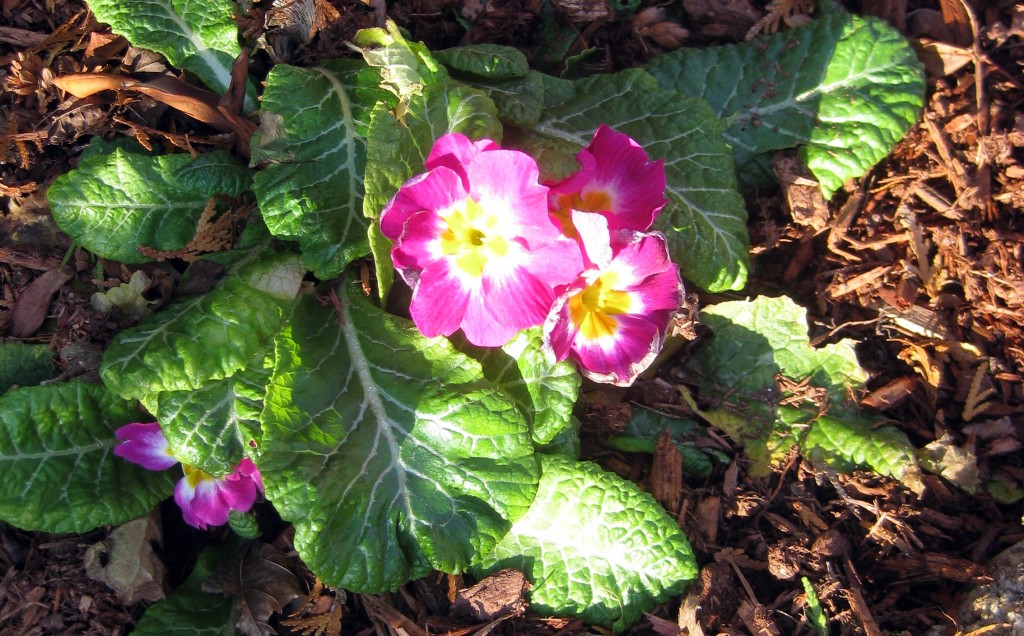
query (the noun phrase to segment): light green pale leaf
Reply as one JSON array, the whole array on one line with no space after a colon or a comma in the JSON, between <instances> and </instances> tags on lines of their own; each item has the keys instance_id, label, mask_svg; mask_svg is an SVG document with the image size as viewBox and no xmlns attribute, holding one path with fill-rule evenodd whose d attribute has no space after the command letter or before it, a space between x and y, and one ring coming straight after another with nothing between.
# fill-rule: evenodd
<instances>
[{"instance_id":1,"label":"light green pale leaf","mask_svg":"<svg viewBox=\"0 0 1024 636\"><path fill-rule=\"evenodd\" d=\"M268 163L254 178L254 189L264 221L274 236L299 241L305 265L322 279L335 278L353 260L369 253L366 218L362 215L366 158L365 130L369 127L370 110L377 101L373 93L353 90L359 79L346 59L307 69L278 64L271 70L262 100L261 124L252 141L252 165Z\"/></svg>"},{"instance_id":2,"label":"light green pale leaf","mask_svg":"<svg viewBox=\"0 0 1024 636\"><path fill-rule=\"evenodd\" d=\"M161 500L170 495L180 474L173 471L150 471L113 455L116 428L140 418L133 402L124 401L106 391L103 386L74 382L42 386L16 388L0 396L0 518L20 528L50 532L86 532L100 526L118 524L146 514Z\"/></svg>"},{"instance_id":3,"label":"light green pale leaf","mask_svg":"<svg viewBox=\"0 0 1024 636\"><path fill-rule=\"evenodd\" d=\"M232 64L241 51L238 41L238 27L233 18L239 8L230 0L205 0L201 2L186 0L89 0L89 8L100 22L109 24L115 33L125 36L134 46L160 52L174 65L194 73L215 92L223 95L230 83Z\"/></svg>"},{"instance_id":4,"label":"light green pale leaf","mask_svg":"<svg viewBox=\"0 0 1024 636\"><path fill-rule=\"evenodd\" d=\"M845 340L817 349L810 347L804 310L785 297L775 298L760 297L752 301L731 301L705 308L700 319L714 331L715 337L685 365L699 385L702 398L727 405L701 414L746 447L746 451L763 472L767 466L780 460L796 444L808 456L842 471L861 466L911 482L918 470L908 439L896 430L866 421L848 405L848 393L862 387L868 376L858 364L852 341ZM776 381L780 376L803 385L804 396L821 393L817 405L807 398L794 400Z\"/></svg>"},{"instance_id":5,"label":"light green pale leaf","mask_svg":"<svg viewBox=\"0 0 1024 636\"><path fill-rule=\"evenodd\" d=\"M305 271L294 255L285 253L269 254L255 249L246 260L235 263L233 272L224 278L215 289L203 295L183 298L160 311L136 327L120 332L105 352L100 372L104 382L112 391L126 398L151 399L156 393L166 391L193 391L202 389L212 381L228 378L245 367L272 342L297 292Z\"/></svg>"},{"instance_id":6,"label":"light green pale leaf","mask_svg":"<svg viewBox=\"0 0 1024 636\"><path fill-rule=\"evenodd\" d=\"M679 264L684 276L710 291L742 288L747 277L748 244L745 207L737 189L731 154L722 139L717 118L703 101L687 98L674 91L664 90L643 70L634 69L611 75L596 76L576 82L574 96L546 110L533 131L542 138L562 144L573 153L588 143L597 127L603 123L630 136L642 145L652 160L664 158L669 202L654 225L666 234L673 260ZM532 141L525 147L532 149Z\"/></svg>"},{"instance_id":7,"label":"light green pale leaf","mask_svg":"<svg viewBox=\"0 0 1024 636\"><path fill-rule=\"evenodd\" d=\"M450 48L433 52L435 59L452 70L494 80L503 80L525 77L529 70L528 60L522 52L512 47L493 44L477 44Z\"/></svg>"},{"instance_id":8,"label":"light green pale leaf","mask_svg":"<svg viewBox=\"0 0 1024 636\"><path fill-rule=\"evenodd\" d=\"M530 609L540 615L576 616L619 632L631 625L656 604L682 592L697 575L697 566L689 545L679 526L651 496L639 490L635 485L592 464L543 455L541 481L533 504L478 569L486 573L509 567L522 570L531 582Z\"/></svg>"},{"instance_id":9,"label":"light green pale leaf","mask_svg":"<svg viewBox=\"0 0 1024 636\"><path fill-rule=\"evenodd\" d=\"M923 103L924 87L923 68L909 44L896 31L880 20L835 12L805 26L736 45L705 48L686 48L654 58L646 67L663 87L706 100L722 120L725 135L735 154L737 169L742 174L756 157L779 149L804 146L805 158L827 198L849 178L860 176L885 156L915 122Z\"/></svg>"},{"instance_id":10,"label":"light green pale leaf","mask_svg":"<svg viewBox=\"0 0 1024 636\"><path fill-rule=\"evenodd\" d=\"M478 348L460 344L460 348L481 362L485 376L508 393L526 416L531 425L534 442L542 446L550 443L562 430L570 425L573 411L581 383L581 379L574 366L566 360L555 364L542 350L543 336L538 328L520 332L502 348Z\"/></svg>"},{"instance_id":11,"label":"light green pale leaf","mask_svg":"<svg viewBox=\"0 0 1024 636\"><path fill-rule=\"evenodd\" d=\"M14 386L31 386L53 377L52 354L48 346L43 344L29 344L18 342L5 342L0 344L0 395Z\"/></svg>"},{"instance_id":12,"label":"light green pale leaf","mask_svg":"<svg viewBox=\"0 0 1024 636\"><path fill-rule=\"evenodd\" d=\"M243 174L244 167L220 154L213 158L191 160L187 154L153 156L133 153L116 147L110 152L95 152L84 155L78 167L56 179L47 192L54 219L62 229L87 250L100 256L125 263L136 264L154 260L139 253L136 248L141 245L164 251L176 250L189 243L195 234L197 222L210 197L216 194L236 195L248 187ZM196 170L206 173L204 178L194 177Z\"/></svg>"},{"instance_id":13,"label":"light green pale leaf","mask_svg":"<svg viewBox=\"0 0 1024 636\"><path fill-rule=\"evenodd\" d=\"M484 379L479 363L455 351L445 338L424 339L410 322L377 310L350 284L341 299L340 313L305 298L277 340L277 360L262 420L264 439L259 462L268 497L282 516L296 525L295 545L304 561L324 582L354 591L375 592L394 588L433 569L458 573L491 549L529 505L535 491L538 472L526 420L509 397Z\"/></svg>"}]
</instances>

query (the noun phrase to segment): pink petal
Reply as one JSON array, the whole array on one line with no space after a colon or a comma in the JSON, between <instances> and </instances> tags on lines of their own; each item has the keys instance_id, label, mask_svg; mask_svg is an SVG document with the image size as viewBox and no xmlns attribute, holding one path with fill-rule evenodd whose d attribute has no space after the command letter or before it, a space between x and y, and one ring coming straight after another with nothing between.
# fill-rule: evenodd
<instances>
[{"instance_id":1,"label":"pink petal","mask_svg":"<svg viewBox=\"0 0 1024 636\"><path fill-rule=\"evenodd\" d=\"M421 273L414 289L410 307L410 314L418 329L427 337L452 334L460 327L474 287L466 281L454 270L452 259L442 259L430 263Z\"/></svg>"},{"instance_id":2,"label":"pink petal","mask_svg":"<svg viewBox=\"0 0 1024 636\"><path fill-rule=\"evenodd\" d=\"M450 168L461 176L465 177L464 166L469 163L481 152L500 149L497 143L489 139L483 139L473 142L460 133L449 133L436 140L425 162L425 167L429 170L442 166Z\"/></svg>"},{"instance_id":3,"label":"pink petal","mask_svg":"<svg viewBox=\"0 0 1024 636\"><path fill-rule=\"evenodd\" d=\"M630 315L614 315L617 324L613 340L587 340L579 333L574 341L571 357L578 361L581 373L592 380L622 386L629 386L654 360L661 348L663 341L662 329L642 317Z\"/></svg>"},{"instance_id":4,"label":"pink petal","mask_svg":"<svg viewBox=\"0 0 1024 636\"><path fill-rule=\"evenodd\" d=\"M416 213L407 218L403 232L393 247L391 254L394 266L412 288L414 283L408 274L415 271L416 275L411 278L418 278L418 272L431 262L443 256L441 252L440 241L441 235L447 228L446 222L433 211L425 210Z\"/></svg>"},{"instance_id":5,"label":"pink petal","mask_svg":"<svg viewBox=\"0 0 1024 636\"><path fill-rule=\"evenodd\" d=\"M150 470L164 470L173 466L179 462L170 453L167 440L157 422L149 423L131 423L118 428L115 434L118 439L123 441L114 448L114 454L131 462L141 465Z\"/></svg>"},{"instance_id":6,"label":"pink petal","mask_svg":"<svg viewBox=\"0 0 1024 636\"><path fill-rule=\"evenodd\" d=\"M174 495L175 501L182 510L185 522L194 527L205 530L209 525L218 526L226 523L231 511L220 498L216 479L204 473L198 477L187 471L196 469L188 468L185 476L180 480L176 486Z\"/></svg>"},{"instance_id":7,"label":"pink petal","mask_svg":"<svg viewBox=\"0 0 1024 636\"><path fill-rule=\"evenodd\" d=\"M501 210L509 225L515 227L516 233L530 248L555 240L560 230L550 219L547 203L548 189L539 183L539 170L535 161L523 152L508 150L497 150L479 154L472 163L467 166L471 196L487 209Z\"/></svg>"},{"instance_id":8,"label":"pink petal","mask_svg":"<svg viewBox=\"0 0 1024 636\"><path fill-rule=\"evenodd\" d=\"M398 240L409 217L418 212L425 210L436 212L451 208L465 200L466 194L462 179L459 174L447 167L439 167L426 173L414 177L405 183L386 205L381 214L380 220L382 233L391 240Z\"/></svg>"}]
</instances>

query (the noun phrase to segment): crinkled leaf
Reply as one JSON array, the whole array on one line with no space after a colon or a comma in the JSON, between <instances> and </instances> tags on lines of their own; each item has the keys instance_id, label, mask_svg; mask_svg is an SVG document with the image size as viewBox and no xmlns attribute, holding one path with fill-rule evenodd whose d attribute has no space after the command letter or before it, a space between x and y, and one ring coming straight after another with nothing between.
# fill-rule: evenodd
<instances>
[{"instance_id":1,"label":"crinkled leaf","mask_svg":"<svg viewBox=\"0 0 1024 636\"><path fill-rule=\"evenodd\" d=\"M204 153L179 168L174 175L177 182L186 189L202 192L212 192L234 197L252 189L252 170L225 151L217 150L212 152Z\"/></svg>"},{"instance_id":2,"label":"crinkled leaf","mask_svg":"<svg viewBox=\"0 0 1024 636\"><path fill-rule=\"evenodd\" d=\"M363 214L375 222L388 201L405 181L424 170L423 163L436 139L450 132L459 132L473 139L488 138L500 141L502 132L494 104L483 92L463 84L442 79L439 83L423 86L406 96L409 105L398 120L389 108L380 103L373 111L368 140ZM369 232L370 244L377 268L380 297L386 299L394 279L394 270L390 255L391 242L375 228ZM388 76L388 69L381 68L382 75Z\"/></svg>"},{"instance_id":3,"label":"crinkled leaf","mask_svg":"<svg viewBox=\"0 0 1024 636\"><path fill-rule=\"evenodd\" d=\"M193 391L203 389L209 382L231 377L246 366L272 342L297 292L305 271L296 256L286 253L270 254L255 249L246 260L236 263L232 274L224 278L215 289L204 295L183 298L157 313L136 327L120 332L105 352L100 372L104 382L112 391L124 397L142 399L163 391Z\"/></svg>"},{"instance_id":4,"label":"crinkled leaf","mask_svg":"<svg viewBox=\"0 0 1024 636\"><path fill-rule=\"evenodd\" d=\"M564 429L570 425L573 410L581 383L581 379L574 366L566 360L555 364L542 350L543 336L538 328L521 331L501 348L477 348L460 342L460 348L481 362L485 376L492 382L506 391L515 401L530 423L534 442L539 445L549 444Z\"/></svg>"},{"instance_id":5,"label":"crinkled leaf","mask_svg":"<svg viewBox=\"0 0 1024 636\"><path fill-rule=\"evenodd\" d=\"M709 476L713 467L709 455L694 444L695 440L703 435L703 429L693 420L670 417L646 408L634 407L632 414L624 429L619 433L609 438L601 440L601 444L610 448L627 452L635 452L654 453L659 438L665 429L669 431L673 442L679 451L683 464L683 469L690 474L700 476Z\"/></svg>"},{"instance_id":6,"label":"crinkled leaf","mask_svg":"<svg viewBox=\"0 0 1024 636\"><path fill-rule=\"evenodd\" d=\"M347 59L311 68L298 68L279 64L271 70L262 100L260 129L252 136L252 164L269 163L254 177L254 189L264 221L274 236L299 241L305 265L322 279L337 277L351 261L370 253L366 234L368 223L362 214L363 184L366 162L366 130L369 125L371 109L380 95L380 91L356 90L360 76Z\"/></svg>"},{"instance_id":7,"label":"crinkled leaf","mask_svg":"<svg viewBox=\"0 0 1024 636\"><path fill-rule=\"evenodd\" d=\"M39 344L29 344L17 342L0 343L0 395L14 386L31 386L53 377L52 353L47 345Z\"/></svg>"},{"instance_id":8,"label":"crinkled leaf","mask_svg":"<svg viewBox=\"0 0 1024 636\"><path fill-rule=\"evenodd\" d=\"M689 545L678 525L650 495L639 490L636 486L591 464L543 455L541 480L534 503L477 569L485 573L511 567L523 571L532 584L530 606L533 613L580 617L618 632L633 624L643 612L679 593L697 576L697 566Z\"/></svg>"},{"instance_id":9,"label":"crinkled leaf","mask_svg":"<svg viewBox=\"0 0 1024 636\"><path fill-rule=\"evenodd\" d=\"M434 58L452 70L494 80L503 80L525 77L529 70L528 60L522 52L512 47L493 44L477 44L450 48L433 52Z\"/></svg>"},{"instance_id":10,"label":"crinkled leaf","mask_svg":"<svg viewBox=\"0 0 1024 636\"><path fill-rule=\"evenodd\" d=\"M201 591L202 584L219 563L224 560L227 549L224 545L213 548L207 548L200 555L197 563L186 581L162 600L150 605L131 633L140 636L164 636L171 633L183 636L229 636L239 633L235 627L239 617L233 597Z\"/></svg>"},{"instance_id":11,"label":"crinkled leaf","mask_svg":"<svg viewBox=\"0 0 1024 636\"><path fill-rule=\"evenodd\" d=\"M342 296L339 314L311 299L304 299L277 340L277 360L262 420L264 440L259 461L268 496L282 516L296 525L295 545L306 564L326 583L355 591L376 592L394 588L433 569L457 573L491 549L529 505L539 477L527 422L510 397L485 379L478 363L456 351L445 338L425 339L410 322L375 309L352 285Z\"/></svg>"},{"instance_id":12,"label":"crinkled leaf","mask_svg":"<svg viewBox=\"0 0 1024 636\"><path fill-rule=\"evenodd\" d=\"M420 94L424 87L444 83L448 76L447 72L433 57L424 44L406 41L395 23L389 20L384 28L375 28L363 29L356 34L354 40L368 65L381 71L382 86L398 97L401 105L406 105L412 96Z\"/></svg>"},{"instance_id":13,"label":"crinkled leaf","mask_svg":"<svg viewBox=\"0 0 1024 636\"><path fill-rule=\"evenodd\" d=\"M0 519L24 529L51 532L86 532L100 526L119 524L147 513L161 500L169 496L180 473L150 471L113 455L116 428L139 418L135 403L120 399L101 386L75 382L12 389L0 397Z\"/></svg>"},{"instance_id":14,"label":"crinkled leaf","mask_svg":"<svg viewBox=\"0 0 1024 636\"><path fill-rule=\"evenodd\" d=\"M242 457L253 454L253 445L261 439L259 420L267 384L270 378L273 358L262 350L245 367L229 377L210 381L196 390L168 391L156 394L146 401L146 406L157 418L176 458L213 475L229 474ZM268 342L267 351L273 346Z\"/></svg>"},{"instance_id":15,"label":"crinkled leaf","mask_svg":"<svg viewBox=\"0 0 1024 636\"><path fill-rule=\"evenodd\" d=\"M186 154L153 156L132 153L116 147L110 152L94 152L84 155L78 167L57 178L47 192L54 219L63 230L86 249L100 256L125 263L136 264L154 260L139 253L136 248L141 245L164 251L176 250L188 244L195 235L197 222L209 198L216 194L237 195L248 186L239 172L245 168L221 155L216 159L192 159ZM205 178L194 177L196 169L205 172Z\"/></svg>"},{"instance_id":16,"label":"crinkled leaf","mask_svg":"<svg viewBox=\"0 0 1024 636\"><path fill-rule=\"evenodd\" d=\"M754 300L726 302L703 309L700 320L714 331L715 337L685 365L699 383L701 397L724 404L701 414L745 446L747 453L763 472L769 464L779 461L796 444L805 454L842 471L861 466L914 483L918 469L907 437L890 427L873 426L846 406L847 392L863 386L867 376L857 361L852 341L845 340L817 349L811 347L807 334L805 311L788 299L760 297Z\"/></svg>"},{"instance_id":17,"label":"crinkled leaf","mask_svg":"<svg viewBox=\"0 0 1024 636\"><path fill-rule=\"evenodd\" d=\"M804 26L737 45L703 48L686 48L654 58L646 67L663 87L706 100L723 121L724 134L735 154L737 169L742 175L756 157L779 149L804 146L805 158L827 198L849 178L860 176L885 156L915 122L923 103L924 85L923 68L912 49L899 33L880 20L835 12Z\"/></svg>"},{"instance_id":18,"label":"crinkled leaf","mask_svg":"<svg viewBox=\"0 0 1024 636\"><path fill-rule=\"evenodd\" d=\"M674 91L660 89L650 75L641 70L635 69L611 75L596 76L576 82L574 96L545 111L526 144L528 151L540 147L572 154L588 143L597 127L603 123L629 135L642 145L651 159L664 159L669 202L654 225L666 234L673 260L679 264L683 274L703 288L713 291L742 288L746 281L748 244L745 207L737 189L731 153L722 138L717 118L704 101L687 98Z\"/></svg>"},{"instance_id":19,"label":"crinkled leaf","mask_svg":"<svg viewBox=\"0 0 1024 636\"><path fill-rule=\"evenodd\" d=\"M545 82L542 74L532 71L524 77L497 81L482 80L473 82L474 86L484 91L494 102L499 119L503 122L524 128L530 128L538 123L543 112L545 96Z\"/></svg>"},{"instance_id":20,"label":"crinkled leaf","mask_svg":"<svg viewBox=\"0 0 1024 636\"><path fill-rule=\"evenodd\" d=\"M226 92L231 80L231 69L235 59L240 53L238 27L233 18L239 8L230 0L206 0L202 2L191 2L187 0L89 0L89 8L100 22L110 25L114 32L124 36L134 45L161 53L174 65L194 73L215 92L222 94Z\"/></svg>"}]
</instances>

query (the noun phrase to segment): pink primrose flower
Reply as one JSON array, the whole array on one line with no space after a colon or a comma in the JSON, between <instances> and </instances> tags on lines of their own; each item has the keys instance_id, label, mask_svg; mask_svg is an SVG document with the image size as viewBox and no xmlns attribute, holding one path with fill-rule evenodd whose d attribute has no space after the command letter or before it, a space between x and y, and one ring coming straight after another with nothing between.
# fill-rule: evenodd
<instances>
[{"instance_id":1,"label":"pink primrose flower","mask_svg":"<svg viewBox=\"0 0 1024 636\"><path fill-rule=\"evenodd\" d=\"M179 462L170 452L167 441L158 423L132 423L119 427L115 433L117 439L122 441L114 449L114 454L136 464L155 471L164 470L175 465Z\"/></svg>"},{"instance_id":2,"label":"pink primrose flower","mask_svg":"<svg viewBox=\"0 0 1024 636\"><path fill-rule=\"evenodd\" d=\"M650 365L661 349L669 320L680 304L683 290L677 266L669 259L665 237L657 232L644 233L626 230L609 231L607 218L597 214L574 212L571 219L580 234L588 265L586 270L560 294L554 303L544 326L544 346L559 360L572 357L583 375L598 382L627 386Z\"/></svg>"},{"instance_id":3,"label":"pink primrose flower","mask_svg":"<svg viewBox=\"0 0 1024 636\"><path fill-rule=\"evenodd\" d=\"M185 475L176 485L174 497L187 523L199 529L206 529L208 525L222 525L227 522L231 509L247 513L264 490L260 471L250 459L244 457L232 473L222 478L216 478L187 464L181 464ZM114 450L114 454L151 470L164 470L178 463L169 450L167 441L157 422L143 424L135 423L120 427L115 434L121 442Z\"/></svg>"},{"instance_id":4,"label":"pink primrose flower","mask_svg":"<svg viewBox=\"0 0 1024 636\"><path fill-rule=\"evenodd\" d=\"M663 160L649 161L646 153L640 145L627 135L602 124L595 133L590 144L575 156L582 169L561 182L551 186L549 201L553 216L560 221L568 234L575 236L569 222L572 210L600 213L607 218L609 227L613 231L622 229L644 231L650 228L656 216L668 201L664 196L666 181Z\"/></svg>"},{"instance_id":5,"label":"pink primrose flower","mask_svg":"<svg viewBox=\"0 0 1024 636\"><path fill-rule=\"evenodd\" d=\"M175 489L174 496L176 502L182 510L185 522L200 529L206 529L208 525L217 526L225 524L228 520L231 510L237 510L244 513L249 511L263 490L261 475L255 465L248 458L244 458L232 473L222 478L216 478L200 470L188 465L183 465L185 475L178 483Z\"/></svg>"},{"instance_id":6,"label":"pink primrose flower","mask_svg":"<svg viewBox=\"0 0 1024 636\"><path fill-rule=\"evenodd\" d=\"M548 189L538 182L539 172L536 161L522 152L501 149L489 140L474 142L456 133L439 138L426 162L427 172L405 182L380 215L382 233L395 242L391 255L398 272L414 291L409 311L417 327L426 336L450 335L461 328L469 342L484 347L500 346L522 329L542 324L555 297L555 288L576 278L583 266L580 251L548 216Z\"/></svg>"}]
</instances>

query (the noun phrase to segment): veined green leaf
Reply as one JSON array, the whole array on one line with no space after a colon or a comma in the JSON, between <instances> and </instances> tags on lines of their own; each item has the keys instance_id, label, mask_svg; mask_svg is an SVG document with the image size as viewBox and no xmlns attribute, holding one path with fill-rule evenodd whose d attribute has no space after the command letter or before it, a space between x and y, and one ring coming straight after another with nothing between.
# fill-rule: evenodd
<instances>
[{"instance_id":1,"label":"veined green leaf","mask_svg":"<svg viewBox=\"0 0 1024 636\"><path fill-rule=\"evenodd\" d=\"M241 51L238 39L238 29L233 16L239 10L232 0L207 0L200 3L187 0L88 0L89 8L100 22L110 25L114 32L124 36L134 45L161 53L175 66L193 72L214 91L221 94L225 93L230 83L232 64ZM251 108L255 105L250 99L247 108Z\"/></svg>"},{"instance_id":2,"label":"veined green leaf","mask_svg":"<svg viewBox=\"0 0 1024 636\"><path fill-rule=\"evenodd\" d=\"M210 381L196 390L167 391L155 394L145 401L146 408L156 416L176 458L213 475L229 474L242 457L253 455L255 446L261 438L259 419L263 406L263 400L271 374L273 358L269 353L272 349L272 343L268 343L266 350L262 350L243 368L229 377Z\"/></svg>"},{"instance_id":3,"label":"veined green leaf","mask_svg":"<svg viewBox=\"0 0 1024 636\"><path fill-rule=\"evenodd\" d=\"M179 636L232 636L240 632L235 628L240 614L232 597L221 594L202 592L202 584L225 558L230 551L222 545L215 548L207 548L200 554L197 564L185 582L163 599L146 608L145 613L133 629L131 633L140 636L165 636L170 633Z\"/></svg>"},{"instance_id":4,"label":"veined green leaf","mask_svg":"<svg viewBox=\"0 0 1024 636\"><path fill-rule=\"evenodd\" d=\"M52 355L47 345L41 344L36 345L17 342L0 343L0 395L14 386L31 386L53 377Z\"/></svg>"},{"instance_id":5,"label":"veined green leaf","mask_svg":"<svg viewBox=\"0 0 1024 636\"><path fill-rule=\"evenodd\" d=\"M193 160L186 154L152 156L134 153L115 147L111 152L92 152L84 154L78 167L57 178L47 192L54 219L73 239L94 254L120 262L134 264L153 261L136 250L141 245L164 251L176 250L189 243L195 234L197 222L211 196L218 194L236 196L248 188L246 169L223 153L213 153L212 157Z\"/></svg>"},{"instance_id":6,"label":"veined green leaf","mask_svg":"<svg viewBox=\"0 0 1024 636\"><path fill-rule=\"evenodd\" d=\"M262 422L264 441L259 461L268 497L284 518L296 524L295 545L303 559L324 582L355 591L376 592L394 588L433 569L458 573L492 548L530 503L539 477L527 422L512 400L484 378L478 363L459 353L443 338L425 339L410 322L380 311L349 285L337 313L309 298L303 299L277 341L275 374L268 390Z\"/></svg>"},{"instance_id":7,"label":"veined green leaf","mask_svg":"<svg viewBox=\"0 0 1024 636\"><path fill-rule=\"evenodd\" d=\"M706 100L722 120L725 137L734 150L737 169L741 176L758 156L780 149L800 146L827 199L849 178L860 176L888 153L916 120L922 106L925 86L922 66L911 47L899 33L880 20L833 12L804 26L742 44L705 48L686 48L657 57L645 67L663 87Z\"/></svg>"},{"instance_id":8,"label":"veined green leaf","mask_svg":"<svg viewBox=\"0 0 1024 636\"><path fill-rule=\"evenodd\" d=\"M553 363L542 350L543 337L540 328L520 332L501 348L479 348L460 343L460 349L468 353L481 362L485 376L511 396L530 422L534 442L541 446L548 444L564 429L570 425L573 410L582 380L573 365L567 361Z\"/></svg>"},{"instance_id":9,"label":"veined green leaf","mask_svg":"<svg viewBox=\"0 0 1024 636\"><path fill-rule=\"evenodd\" d=\"M542 476L534 503L477 569L483 573L511 567L522 570L531 582L530 607L535 613L577 617L619 632L633 624L646 610L680 592L697 576L697 566L688 543L678 525L653 498L626 481L591 464L550 456L542 456Z\"/></svg>"},{"instance_id":10,"label":"veined green leaf","mask_svg":"<svg viewBox=\"0 0 1024 636\"><path fill-rule=\"evenodd\" d=\"M846 340L817 349L811 347L806 332L805 311L786 298L761 297L754 300L726 302L703 309L700 320L714 330L716 336L687 363L686 368L699 383L702 397L730 405L709 410L700 414L744 445L755 466L754 471L764 472L768 466L781 460L795 444L811 459L824 462L840 471L863 467L902 479L914 488L919 470L910 443L900 431L867 420L847 406L847 392L862 387L868 375L858 365L852 342ZM803 399L776 382L780 376L802 387Z\"/></svg>"},{"instance_id":11,"label":"veined green leaf","mask_svg":"<svg viewBox=\"0 0 1024 636\"><path fill-rule=\"evenodd\" d=\"M100 526L122 523L145 514L161 500L169 496L180 473L172 471L151 471L115 456L112 449L118 442L114 433L120 426L139 419L135 404L112 395L103 386L74 382L44 386L16 388L0 396L0 518L20 528L50 532L86 532Z\"/></svg>"},{"instance_id":12,"label":"veined green leaf","mask_svg":"<svg viewBox=\"0 0 1024 636\"><path fill-rule=\"evenodd\" d=\"M530 152L537 143L541 148L556 149L552 141L573 154L588 142L602 122L630 136L643 146L651 159L664 159L669 202L654 225L666 234L673 260L679 264L684 276L710 291L742 288L746 281L748 244L745 207L737 189L731 153L723 141L716 117L703 101L684 97L675 91L661 89L650 75L638 68L611 75L596 76L576 82L574 95L558 105L546 109L534 129L535 135L527 135L525 147Z\"/></svg>"},{"instance_id":13,"label":"veined green leaf","mask_svg":"<svg viewBox=\"0 0 1024 636\"><path fill-rule=\"evenodd\" d=\"M262 100L261 125L252 140L252 164L269 163L254 177L254 189L264 221L274 236L299 241L304 264L322 279L335 278L353 260L370 253L367 235L368 222L362 214L366 160L366 130L369 126L371 109L383 92L356 89L360 79L350 60L339 60L317 67L305 68L277 65L271 70Z\"/></svg>"},{"instance_id":14,"label":"veined green leaf","mask_svg":"<svg viewBox=\"0 0 1024 636\"><path fill-rule=\"evenodd\" d=\"M528 60L522 52L512 47L493 44L477 44L450 48L433 52L435 59L452 70L494 80L504 80L525 77L529 70Z\"/></svg>"},{"instance_id":15,"label":"veined green leaf","mask_svg":"<svg viewBox=\"0 0 1024 636\"><path fill-rule=\"evenodd\" d=\"M165 391L195 391L203 389L212 381L228 378L244 368L273 341L299 288L305 270L294 255L283 253L273 254L254 249L247 259L236 263L232 272L214 289L205 295L182 298L136 327L120 332L105 352L100 372L104 382L112 391L126 398L151 399L157 393Z\"/></svg>"}]
</instances>

